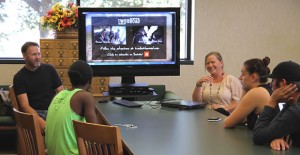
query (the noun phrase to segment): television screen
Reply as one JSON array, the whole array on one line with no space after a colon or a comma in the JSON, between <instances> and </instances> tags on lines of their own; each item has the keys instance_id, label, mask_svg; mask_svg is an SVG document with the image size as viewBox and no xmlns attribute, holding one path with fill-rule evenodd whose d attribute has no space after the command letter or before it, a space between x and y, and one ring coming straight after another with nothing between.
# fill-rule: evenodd
<instances>
[{"instance_id":1,"label":"television screen","mask_svg":"<svg viewBox=\"0 0 300 155\"><path fill-rule=\"evenodd\" d=\"M87 61L94 71L94 76L120 76L128 79L122 83L134 83L134 76L157 76L180 75L179 55L179 41L180 25L179 21L180 13L180 8L84 8L82 7L78 9L79 23L79 59Z\"/></svg>"}]
</instances>

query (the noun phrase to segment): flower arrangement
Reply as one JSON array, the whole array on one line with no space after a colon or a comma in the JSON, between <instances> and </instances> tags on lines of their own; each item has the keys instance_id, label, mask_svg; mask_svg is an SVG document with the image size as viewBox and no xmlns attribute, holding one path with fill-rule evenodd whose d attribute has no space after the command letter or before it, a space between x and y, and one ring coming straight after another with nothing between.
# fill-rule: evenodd
<instances>
[{"instance_id":1,"label":"flower arrangement","mask_svg":"<svg viewBox=\"0 0 300 155\"><path fill-rule=\"evenodd\" d=\"M48 11L46 15L41 17L40 20L42 28L45 29L47 28L60 31L63 31L67 29L76 28L78 27L78 22L77 24L78 16L78 5L77 7L74 3L70 3L65 6L61 5L59 2L52 6L51 10Z\"/></svg>"}]
</instances>

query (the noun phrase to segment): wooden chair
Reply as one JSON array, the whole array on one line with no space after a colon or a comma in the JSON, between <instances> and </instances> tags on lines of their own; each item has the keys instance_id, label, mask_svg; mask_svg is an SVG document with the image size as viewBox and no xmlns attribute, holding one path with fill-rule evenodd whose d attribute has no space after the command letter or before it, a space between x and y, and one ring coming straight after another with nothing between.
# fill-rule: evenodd
<instances>
[{"instance_id":1,"label":"wooden chair","mask_svg":"<svg viewBox=\"0 0 300 155\"><path fill-rule=\"evenodd\" d=\"M9 93L12 105L12 107L16 109L17 110L19 110L19 107L17 99L15 93L13 86L11 86L13 85L9 86Z\"/></svg>"},{"instance_id":2,"label":"wooden chair","mask_svg":"<svg viewBox=\"0 0 300 155\"><path fill-rule=\"evenodd\" d=\"M12 107L19 111L20 110L19 107L16 95L15 96L15 92L13 86L14 85L10 85L8 88L9 92L9 94L11 102ZM22 147L25 147L21 144L24 143L23 139L22 139L18 136L20 135L18 131L16 132L18 132L17 145L17 150L18 154L21 154L22 149L23 151ZM15 127L16 129L16 124Z\"/></svg>"},{"instance_id":3,"label":"wooden chair","mask_svg":"<svg viewBox=\"0 0 300 155\"><path fill-rule=\"evenodd\" d=\"M113 126L102 125L98 124L81 122L79 121L73 120L73 123L77 141L78 148L79 150L79 154L84 155L96 155L94 154L101 155L123 155L123 152L121 136L119 127Z\"/></svg>"},{"instance_id":4,"label":"wooden chair","mask_svg":"<svg viewBox=\"0 0 300 155\"><path fill-rule=\"evenodd\" d=\"M104 115L103 115L98 107L97 108L95 111L96 111L96 114L98 118L99 124L104 125L111 125ZM122 139L122 143L123 151L124 155L132 155L134 154L123 140Z\"/></svg>"},{"instance_id":5,"label":"wooden chair","mask_svg":"<svg viewBox=\"0 0 300 155\"><path fill-rule=\"evenodd\" d=\"M38 117L35 115L30 114L18 111L17 109L13 108L13 112L15 117L16 124L19 136L19 141L22 142L20 148L20 153L26 155L44 155L46 154L44 141L38 121Z\"/></svg>"}]
</instances>

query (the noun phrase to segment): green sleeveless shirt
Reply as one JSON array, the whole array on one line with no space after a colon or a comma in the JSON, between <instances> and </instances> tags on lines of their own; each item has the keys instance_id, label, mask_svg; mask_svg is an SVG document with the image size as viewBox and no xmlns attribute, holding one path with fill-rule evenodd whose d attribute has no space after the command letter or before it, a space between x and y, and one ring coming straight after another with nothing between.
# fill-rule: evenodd
<instances>
[{"instance_id":1,"label":"green sleeveless shirt","mask_svg":"<svg viewBox=\"0 0 300 155\"><path fill-rule=\"evenodd\" d=\"M85 118L77 114L72 110L70 105L70 101L73 95L82 89L75 89L71 91L64 90L57 94L52 101L48 109L48 112L46 120L46 129L45 140L47 149L49 155L66 155L79 154L76 139L72 120L78 120L84 122L86 122Z\"/></svg>"}]
</instances>

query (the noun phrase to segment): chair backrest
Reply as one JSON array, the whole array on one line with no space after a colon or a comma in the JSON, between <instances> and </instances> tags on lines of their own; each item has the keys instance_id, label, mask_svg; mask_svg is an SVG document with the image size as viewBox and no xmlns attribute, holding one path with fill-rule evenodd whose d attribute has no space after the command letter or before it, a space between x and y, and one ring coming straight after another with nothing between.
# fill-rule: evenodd
<instances>
[{"instance_id":1,"label":"chair backrest","mask_svg":"<svg viewBox=\"0 0 300 155\"><path fill-rule=\"evenodd\" d=\"M74 120L73 119L73 123L77 141L78 148L79 150L79 154L84 155L96 155L94 154L101 155L123 155L123 151L122 144L121 135L119 127L115 126L102 125L98 124L81 122Z\"/></svg>"},{"instance_id":2,"label":"chair backrest","mask_svg":"<svg viewBox=\"0 0 300 155\"><path fill-rule=\"evenodd\" d=\"M38 121L38 117L35 115L30 114L18 111L17 109L13 108L16 124L18 132L19 141L21 141L20 145L24 145L19 147L21 148L20 152L23 154L28 155L44 155L46 154L45 150L45 146Z\"/></svg>"},{"instance_id":3,"label":"chair backrest","mask_svg":"<svg viewBox=\"0 0 300 155\"><path fill-rule=\"evenodd\" d=\"M11 86L13 85L9 86L9 93L11 101L13 108L16 108L14 109L19 110L18 101L17 100L13 86Z\"/></svg>"}]
</instances>

